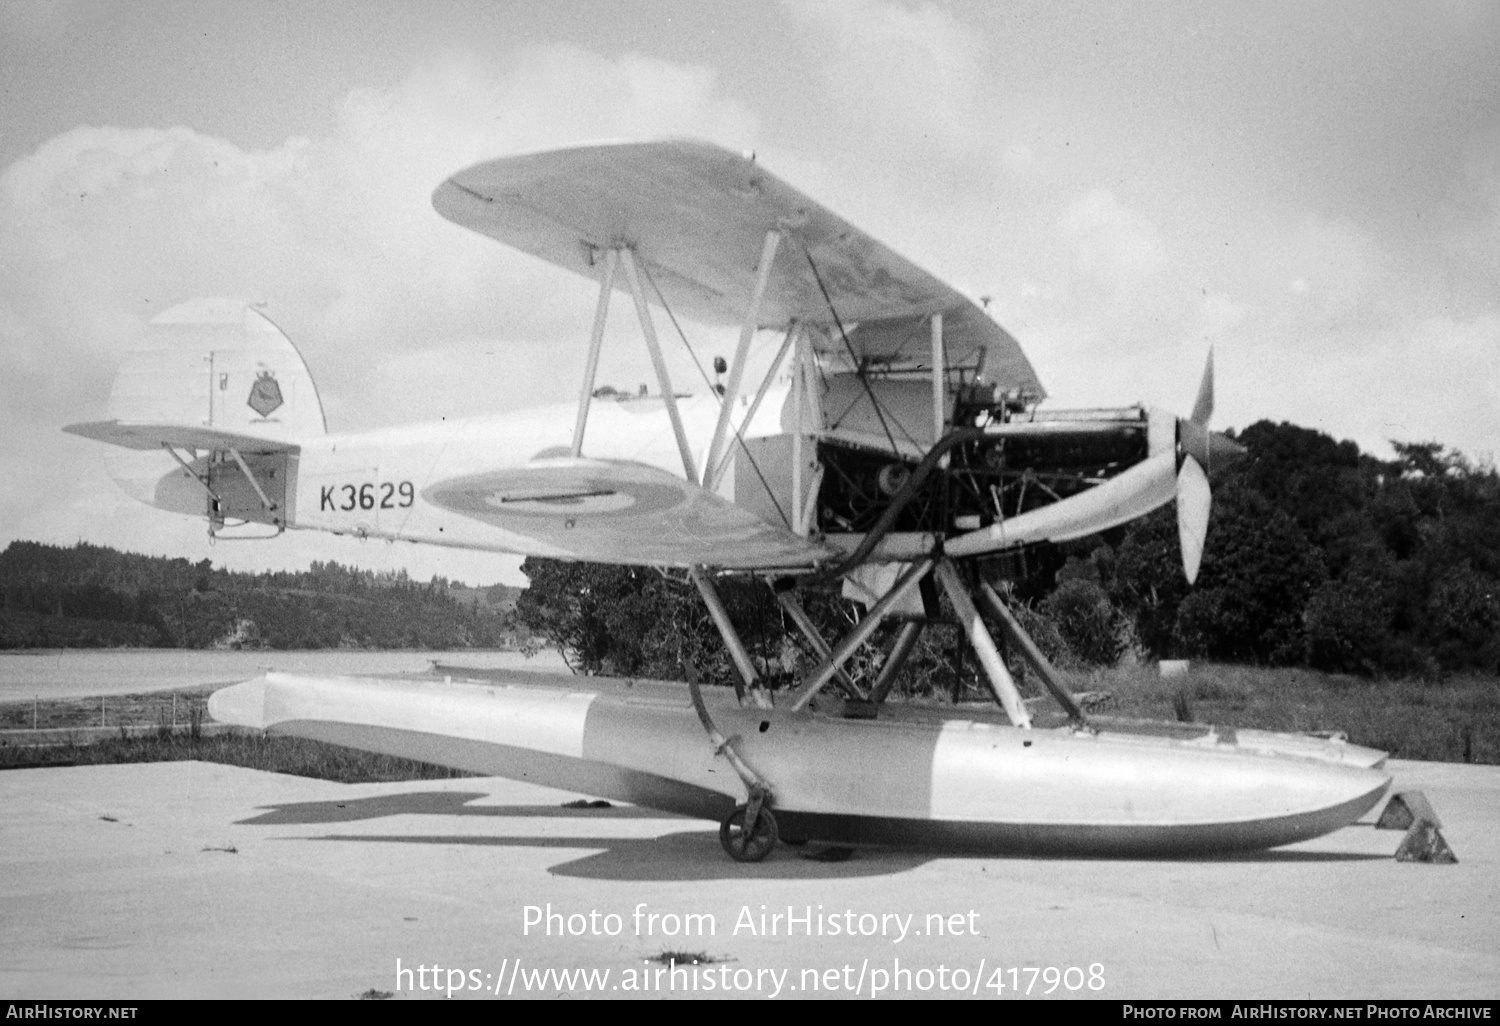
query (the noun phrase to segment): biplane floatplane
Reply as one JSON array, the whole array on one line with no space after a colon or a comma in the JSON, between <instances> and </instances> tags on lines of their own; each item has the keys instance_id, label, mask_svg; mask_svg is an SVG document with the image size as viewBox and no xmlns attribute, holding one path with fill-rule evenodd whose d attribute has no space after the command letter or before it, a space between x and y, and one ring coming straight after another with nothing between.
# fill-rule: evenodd
<instances>
[{"instance_id":1,"label":"biplane floatplane","mask_svg":"<svg viewBox=\"0 0 1500 1026\"><path fill-rule=\"evenodd\" d=\"M1335 739L1200 727L1152 730L1092 718L1063 684L977 566L979 558L1092 535L1176 500L1185 572L1193 579L1203 550L1210 500L1207 471L1238 449L1206 426L1213 406L1212 363L1188 419L1142 408L1045 412L1040 382L1016 340L971 301L739 154L697 141L583 147L493 160L452 175L432 197L445 218L600 282L577 406L348 434L327 434L313 381L292 343L253 307L197 300L159 315L123 369L111 397L112 420L67 428L155 462L123 483L156 507L208 518L211 530L245 523L575 560L679 567L696 583L739 673L734 688L512 672L407 680L267 675L217 692L208 707L219 720L593 794L720 822L723 845L736 860L760 860L782 839L1033 853L1185 854L1277 846L1334 831L1368 811L1388 787L1383 754ZM951 614L961 625L998 709L921 709L884 701L927 622ZM821 662L790 688L770 693L720 600L715 578L732 573L764 577ZM704 324L739 324L738 345L721 384L684 396L670 380L652 307ZM632 302L657 381L654 393L620 394L595 382L609 304L618 290ZM806 589L841 582L869 611L841 640L821 638L799 599ZM1001 649L1026 663L1067 717L1065 726L1037 729ZM873 679L856 680L843 666L885 619L901 621ZM780 343L770 367L751 381L752 338L763 329Z\"/></svg>"}]
</instances>

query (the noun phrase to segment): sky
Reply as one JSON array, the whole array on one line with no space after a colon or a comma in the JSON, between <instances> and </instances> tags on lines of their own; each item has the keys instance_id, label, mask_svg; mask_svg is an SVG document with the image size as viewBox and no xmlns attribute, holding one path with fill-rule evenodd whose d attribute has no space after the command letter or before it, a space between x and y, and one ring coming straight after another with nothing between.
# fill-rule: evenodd
<instances>
[{"instance_id":1,"label":"sky","mask_svg":"<svg viewBox=\"0 0 1500 1026\"><path fill-rule=\"evenodd\" d=\"M302 568L315 558L481 584L522 581L516 558L291 532L273 542L209 544L204 524L132 503L108 479L101 446L60 432L65 423L102 419L117 362L151 316L194 296L235 296L259 303L299 346L319 386L331 431L568 402L576 393L596 290L587 282L448 223L431 209L431 192L449 173L493 156L608 140L690 136L753 152L761 165L988 307L1023 345L1056 407L1147 404L1187 413L1211 346L1216 361L1216 429L1288 420L1390 457L1389 441L1435 441L1490 462L1500 444L1500 8L1489 0L1085 3L1065 2L629 2L144 2L3 0L0 12L0 541L89 542L249 569ZM613 316L600 381L647 381L647 357L624 315ZM705 352L729 352L724 333L686 325ZM675 382L696 376L679 344L672 353Z\"/></svg>"}]
</instances>

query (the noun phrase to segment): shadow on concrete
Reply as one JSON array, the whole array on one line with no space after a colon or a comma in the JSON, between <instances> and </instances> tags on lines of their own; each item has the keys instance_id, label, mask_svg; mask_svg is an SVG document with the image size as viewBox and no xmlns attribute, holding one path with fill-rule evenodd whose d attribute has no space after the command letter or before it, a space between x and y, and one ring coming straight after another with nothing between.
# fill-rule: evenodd
<instances>
[{"instance_id":1,"label":"shadow on concrete","mask_svg":"<svg viewBox=\"0 0 1500 1026\"><path fill-rule=\"evenodd\" d=\"M1259 863L1276 864L1357 862L1388 859L1392 856L1362 852L1310 851L1303 850L1266 849L1240 852L1145 855L1067 854L982 853L966 852L943 853L944 858L986 858L999 861L1039 861L1065 863L1132 863L1146 865L1190 865L1195 866L1230 863Z\"/></svg>"},{"instance_id":2,"label":"shadow on concrete","mask_svg":"<svg viewBox=\"0 0 1500 1026\"><path fill-rule=\"evenodd\" d=\"M550 867L549 872L558 876L625 881L700 881L726 879L838 879L886 876L910 870L937 859L961 859L999 863L1033 861L1084 864L1092 862L1133 862L1139 864L1301 864L1388 861L1390 855L1296 850L1272 850L1190 858L1151 858L1047 857L966 852L913 851L894 848L858 847L850 860L832 862L800 857L804 849L782 845L763 863L734 863L725 854L712 827L695 831L667 833L654 838L629 838L596 836L354 835L333 834L306 838L323 841L559 849L604 849L596 853Z\"/></svg>"},{"instance_id":3,"label":"shadow on concrete","mask_svg":"<svg viewBox=\"0 0 1500 1026\"><path fill-rule=\"evenodd\" d=\"M814 879L880 876L903 872L939 858L1010 861L1179 863L1286 864L1347 863L1388 860L1390 854L1283 849L1178 857L1129 857L1086 855L1037 856L967 851L915 851L896 848L860 847L851 861L829 862L797 857L798 849L782 845L766 863L734 864L722 851L714 829L705 825L704 829L663 834L653 838L626 838L602 836L446 835L324 835L310 840L604 850L551 868L550 873L571 877L636 881L739 879ZM491 817L502 819L658 820L697 821L639 807L573 808L562 805L471 805L488 796L485 792L430 791L402 793L339 801L302 802L263 807L261 814L238 821L238 825L289 826L346 823L400 815Z\"/></svg>"},{"instance_id":4,"label":"shadow on concrete","mask_svg":"<svg viewBox=\"0 0 1500 1026\"><path fill-rule=\"evenodd\" d=\"M303 825L357 821L399 815L430 815L534 818L633 819L656 819L673 820L681 818L672 814L631 806L618 806L597 809L539 805L472 805L468 803L490 796L482 792L434 791L382 795L368 798L294 803L259 807L267 811L247 819L237 821L237 825Z\"/></svg>"},{"instance_id":5,"label":"shadow on concrete","mask_svg":"<svg viewBox=\"0 0 1500 1026\"><path fill-rule=\"evenodd\" d=\"M799 859L796 848L780 846L764 863L735 863L723 852L714 828L697 831L668 833L655 838L593 837L329 835L305 839L327 841L571 849L605 849L549 868L551 874L573 878L624 881L797 880L884 876L904 872L931 861L936 856L879 849L862 849L852 860L835 863Z\"/></svg>"},{"instance_id":6,"label":"shadow on concrete","mask_svg":"<svg viewBox=\"0 0 1500 1026\"><path fill-rule=\"evenodd\" d=\"M1235 863L1336 863L1340 862L1389 861L1393 855L1364 852L1344 852L1271 849L1263 851L1228 853L1219 856L1198 860L1204 862Z\"/></svg>"}]
</instances>

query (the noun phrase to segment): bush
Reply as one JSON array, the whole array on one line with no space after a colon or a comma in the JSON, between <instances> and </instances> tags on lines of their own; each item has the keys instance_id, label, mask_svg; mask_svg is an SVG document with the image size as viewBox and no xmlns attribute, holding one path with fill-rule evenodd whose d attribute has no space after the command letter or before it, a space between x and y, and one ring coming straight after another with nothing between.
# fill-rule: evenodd
<instances>
[{"instance_id":1,"label":"bush","mask_svg":"<svg viewBox=\"0 0 1500 1026\"><path fill-rule=\"evenodd\" d=\"M1312 546L1294 521L1259 495L1231 483L1215 495L1215 509L1199 581L1178 607L1174 635L1183 654L1226 661L1297 663L1306 656L1302 617L1309 599L1327 577L1319 550Z\"/></svg>"},{"instance_id":2,"label":"bush","mask_svg":"<svg viewBox=\"0 0 1500 1026\"><path fill-rule=\"evenodd\" d=\"M1060 669L1083 669L1086 664L1075 655L1052 618L1033 605L1016 603L1009 606L1010 610L1022 627L1031 637L1048 661Z\"/></svg>"},{"instance_id":3,"label":"bush","mask_svg":"<svg viewBox=\"0 0 1500 1026\"><path fill-rule=\"evenodd\" d=\"M1175 630L1179 605L1190 592L1182 571L1175 511L1169 506L1133 523L1115 551L1106 583L1112 600L1130 618L1140 645L1154 658L1172 658L1180 655ZM1210 552L1214 543L1211 526Z\"/></svg>"},{"instance_id":4,"label":"bush","mask_svg":"<svg viewBox=\"0 0 1500 1026\"><path fill-rule=\"evenodd\" d=\"M1467 560L1444 574L1434 585L1427 602L1428 633L1435 647L1438 661L1446 669L1480 669L1492 672L1500 671L1500 584L1475 570Z\"/></svg>"},{"instance_id":5,"label":"bush","mask_svg":"<svg viewBox=\"0 0 1500 1026\"><path fill-rule=\"evenodd\" d=\"M1041 603L1040 610L1053 624L1070 652L1078 662L1088 666L1112 666L1117 662L1124 648L1121 617L1099 584L1085 579L1074 578L1065 580Z\"/></svg>"},{"instance_id":6,"label":"bush","mask_svg":"<svg viewBox=\"0 0 1500 1026\"><path fill-rule=\"evenodd\" d=\"M534 633L560 649L575 672L685 680L695 675L701 683L728 685L739 680L727 649L694 584L681 572L638 567L562 562L530 557L521 567L531 584L517 602L517 617ZM726 575L716 579L717 590L756 667L771 688L784 686L822 661L781 610L765 580L750 576ZM974 659L967 657L959 629L941 622L927 627L902 673L896 695L960 698L980 688ZM834 642L863 614L834 587L802 593L802 605L825 639ZM869 684L883 661L880 651L891 644L899 625L888 620L844 665L850 675Z\"/></svg>"},{"instance_id":7,"label":"bush","mask_svg":"<svg viewBox=\"0 0 1500 1026\"><path fill-rule=\"evenodd\" d=\"M1388 650L1393 607L1389 585L1367 574L1355 574L1342 580L1324 582L1308 601L1303 618L1308 664L1314 667L1334 672L1374 673L1394 657Z\"/></svg>"}]
</instances>

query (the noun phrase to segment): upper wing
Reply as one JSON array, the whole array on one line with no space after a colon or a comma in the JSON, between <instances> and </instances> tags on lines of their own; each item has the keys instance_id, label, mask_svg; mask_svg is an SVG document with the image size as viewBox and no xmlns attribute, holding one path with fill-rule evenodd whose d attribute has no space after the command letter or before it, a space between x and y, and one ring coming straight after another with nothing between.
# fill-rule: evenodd
<instances>
[{"instance_id":1,"label":"upper wing","mask_svg":"<svg viewBox=\"0 0 1500 1026\"><path fill-rule=\"evenodd\" d=\"M556 548L571 558L585 561L680 566L706 565L742 569L805 568L832 556L829 551L659 468L630 462L564 458L538 461L527 466L470 475L434 484L423 491L423 498L440 507Z\"/></svg>"},{"instance_id":2,"label":"upper wing","mask_svg":"<svg viewBox=\"0 0 1500 1026\"><path fill-rule=\"evenodd\" d=\"M749 307L763 241L768 230L785 232L759 312L760 327L783 327L791 321L833 327L836 317L847 328L859 360L931 360L926 319L934 313L944 314L944 335L949 365L980 368L1000 387L1042 397L1042 387L1016 340L961 294L744 157L703 141L675 140L582 147L492 160L454 174L434 192L434 206L445 218L596 280L602 273L604 250L629 245L667 301L679 314L710 323L738 323ZM842 352L843 341L831 330L821 346Z\"/></svg>"}]
</instances>

